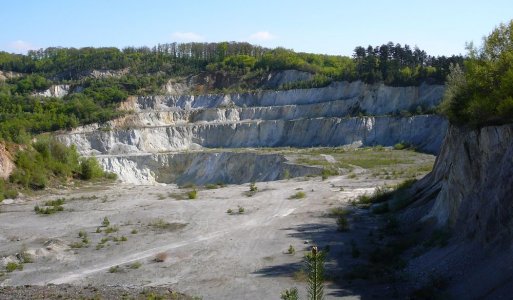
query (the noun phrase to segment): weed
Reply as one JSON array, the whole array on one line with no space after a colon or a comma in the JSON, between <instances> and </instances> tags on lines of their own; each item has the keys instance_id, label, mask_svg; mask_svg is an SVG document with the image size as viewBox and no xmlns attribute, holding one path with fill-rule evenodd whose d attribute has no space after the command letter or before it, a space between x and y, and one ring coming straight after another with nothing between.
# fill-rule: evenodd
<instances>
[{"instance_id":1,"label":"weed","mask_svg":"<svg viewBox=\"0 0 513 300\"><path fill-rule=\"evenodd\" d=\"M239 206L238 208L238 212L239 214L243 214L245 211L244 207Z\"/></svg>"},{"instance_id":2,"label":"weed","mask_svg":"<svg viewBox=\"0 0 513 300\"><path fill-rule=\"evenodd\" d=\"M357 175L356 174L351 172L352 173L350 173L346 176L350 179L357 179Z\"/></svg>"},{"instance_id":3,"label":"weed","mask_svg":"<svg viewBox=\"0 0 513 300\"><path fill-rule=\"evenodd\" d=\"M23 264L14 262L8 262L5 267L7 272L12 272L16 270L23 270Z\"/></svg>"},{"instance_id":4,"label":"weed","mask_svg":"<svg viewBox=\"0 0 513 300\"><path fill-rule=\"evenodd\" d=\"M294 255L295 253L296 252L294 247L292 246L294 245L290 245L287 251L288 254Z\"/></svg>"},{"instance_id":5,"label":"weed","mask_svg":"<svg viewBox=\"0 0 513 300\"><path fill-rule=\"evenodd\" d=\"M109 226L105 228L103 232L106 235L119 231L119 228L116 226Z\"/></svg>"},{"instance_id":6,"label":"weed","mask_svg":"<svg viewBox=\"0 0 513 300\"><path fill-rule=\"evenodd\" d=\"M345 216L349 215L351 212L349 209L341 207L337 207L339 208L332 208L329 210L329 214L328 216L332 217Z\"/></svg>"},{"instance_id":7,"label":"weed","mask_svg":"<svg viewBox=\"0 0 513 300\"><path fill-rule=\"evenodd\" d=\"M117 273L121 271L121 267L119 266L112 266L114 267L110 267L108 272L111 273Z\"/></svg>"},{"instance_id":8,"label":"weed","mask_svg":"<svg viewBox=\"0 0 513 300\"><path fill-rule=\"evenodd\" d=\"M100 227L97 227L96 231L94 232L98 233L101 233L102 232Z\"/></svg>"},{"instance_id":9,"label":"weed","mask_svg":"<svg viewBox=\"0 0 513 300\"><path fill-rule=\"evenodd\" d=\"M138 230L134 228L134 229L131 230L131 234L137 234L138 232Z\"/></svg>"},{"instance_id":10,"label":"weed","mask_svg":"<svg viewBox=\"0 0 513 300\"><path fill-rule=\"evenodd\" d=\"M348 231L349 229L349 223L346 215L339 215L337 218L336 222L337 224L337 230L343 232Z\"/></svg>"},{"instance_id":11,"label":"weed","mask_svg":"<svg viewBox=\"0 0 513 300\"><path fill-rule=\"evenodd\" d=\"M29 253L26 251L21 251L19 254L19 258L22 262L23 263L32 263L33 261L33 256Z\"/></svg>"},{"instance_id":12,"label":"weed","mask_svg":"<svg viewBox=\"0 0 513 300\"><path fill-rule=\"evenodd\" d=\"M109 221L108 217L104 217L103 221L102 222L102 226L104 227L108 227L110 225L110 221Z\"/></svg>"},{"instance_id":13,"label":"weed","mask_svg":"<svg viewBox=\"0 0 513 300\"><path fill-rule=\"evenodd\" d=\"M80 242L76 242L69 244L69 247L72 248L76 249L84 247L84 243Z\"/></svg>"},{"instance_id":14,"label":"weed","mask_svg":"<svg viewBox=\"0 0 513 300\"><path fill-rule=\"evenodd\" d=\"M47 201L44 203L44 207L40 207L37 205L33 208L37 215L38 214L42 214L47 215L56 213L64 210L64 207L62 206L65 202L65 198L61 198L59 199Z\"/></svg>"},{"instance_id":15,"label":"weed","mask_svg":"<svg viewBox=\"0 0 513 300\"><path fill-rule=\"evenodd\" d=\"M302 191L299 191L289 197L289 199L302 199L306 197L306 193Z\"/></svg>"},{"instance_id":16,"label":"weed","mask_svg":"<svg viewBox=\"0 0 513 300\"><path fill-rule=\"evenodd\" d=\"M81 230L80 232L79 230L78 237L81 238L87 238L87 233L85 231Z\"/></svg>"},{"instance_id":17,"label":"weed","mask_svg":"<svg viewBox=\"0 0 513 300\"><path fill-rule=\"evenodd\" d=\"M299 299L298 292L297 288L294 287L294 288L284 290L281 294L280 297L281 300L297 300Z\"/></svg>"},{"instance_id":18,"label":"weed","mask_svg":"<svg viewBox=\"0 0 513 300\"><path fill-rule=\"evenodd\" d=\"M250 182L249 190L250 192L255 193L258 191L258 188L254 182L252 182L251 184Z\"/></svg>"},{"instance_id":19,"label":"weed","mask_svg":"<svg viewBox=\"0 0 513 300\"><path fill-rule=\"evenodd\" d=\"M131 269L138 269L143 265L139 262L135 262L129 265L130 270Z\"/></svg>"},{"instance_id":20,"label":"weed","mask_svg":"<svg viewBox=\"0 0 513 300\"><path fill-rule=\"evenodd\" d=\"M328 177L332 176L336 176L340 174L338 170L333 168L323 168L323 170L321 172L321 176L322 180L326 180Z\"/></svg>"},{"instance_id":21,"label":"weed","mask_svg":"<svg viewBox=\"0 0 513 300\"><path fill-rule=\"evenodd\" d=\"M205 185L205 188L208 189L217 189L218 187L218 185L214 184L209 184Z\"/></svg>"},{"instance_id":22,"label":"weed","mask_svg":"<svg viewBox=\"0 0 513 300\"><path fill-rule=\"evenodd\" d=\"M120 239L121 242L124 242L128 240L126 236L122 236Z\"/></svg>"},{"instance_id":23,"label":"weed","mask_svg":"<svg viewBox=\"0 0 513 300\"><path fill-rule=\"evenodd\" d=\"M228 209L227 209L226 213L228 214L232 214L233 212L234 211L230 208Z\"/></svg>"},{"instance_id":24,"label":"weed","mask_svg":"<svg viewBox=\"0 0 513 300\"><path fill-rule=\"evenodd\" d=\"M197 199L197 191L196 189L192 189L194 190L190 191L187 193L188 199Z\"/></svg>"},{"instance_id":25,"label":"weed","mask_svg":"<svg viewBox=\"0 0 513 300\"><path fill-rule=\"evenodd\" d=\"M166 196L163 194L158 194L158 200L162 200L166 199Z\"/></svg>"},{"instance_id":26,"label":"weed","mask_svg":"<svg viewBox=\"0 0 513 300\"><path fill-rule=\"evenodd\" d=\"M154 220L147 225L153 229L159 231L172 231L180 229L186 226L188 224L178 223L171 223L167 222L164 220L159 218L159 219Z\"/></svg>"}]
</instances>

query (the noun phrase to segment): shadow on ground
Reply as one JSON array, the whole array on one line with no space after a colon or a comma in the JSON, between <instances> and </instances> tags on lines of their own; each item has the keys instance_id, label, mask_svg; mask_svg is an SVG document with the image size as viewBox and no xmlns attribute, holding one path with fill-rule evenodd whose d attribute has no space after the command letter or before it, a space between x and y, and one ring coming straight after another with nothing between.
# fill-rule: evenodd
<instances>
[{"instance_id":1,"label":"shadow on ground","mask_svg":"<svg viewBox=\"0 0 513 300\"><path fill-rule=\"evenodd\" d=\"M352 244L358 244L365 243L368 239L369 231L375 229L377 221L375 217L369 216L364 213L359 216L357 222L353 222L353 226L348 232L341 232L337 230L336 219L332 218L326 217L326 223L322 223L304 224L292 227L282 228L282 230L289 231L288 236L296 238L304 242L304 249L296 249L296 256L300 257L314 245L328 252L328 256L325 264L326 270L326 288L325 295L334 297L357 296L361 299L379 299L377 292L384 287L379 287L375 290L369 289L369 283L361 280L357 281L348 281L343 278L345 273L353 266L364 261L362 258L354 258L351 253L352 249ZM294 277L304 266L302 261L300 262L290 263L265 267L253 273L266 277ZM306 286L306 282L298 280L298 286Z\"/></svg>"}]
</instances>

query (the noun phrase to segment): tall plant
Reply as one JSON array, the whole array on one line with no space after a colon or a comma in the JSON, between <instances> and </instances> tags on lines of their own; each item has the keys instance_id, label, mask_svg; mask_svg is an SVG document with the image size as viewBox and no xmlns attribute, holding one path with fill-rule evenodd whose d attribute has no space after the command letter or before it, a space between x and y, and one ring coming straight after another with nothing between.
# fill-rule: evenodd
<instances>
[{"instance_id":1,"label":"tall plant","mask_svg":"<svg viewBox=\"0 0 513 300\"><path fill-rule=\"evenodd\" d=\"M324 252L319 250L314 246L309 254L306 255L305 260L306 266L308 273L308 298L311 300L320 300L324 299L324 265L326 256Z\"/></svg>"}]
</instances>

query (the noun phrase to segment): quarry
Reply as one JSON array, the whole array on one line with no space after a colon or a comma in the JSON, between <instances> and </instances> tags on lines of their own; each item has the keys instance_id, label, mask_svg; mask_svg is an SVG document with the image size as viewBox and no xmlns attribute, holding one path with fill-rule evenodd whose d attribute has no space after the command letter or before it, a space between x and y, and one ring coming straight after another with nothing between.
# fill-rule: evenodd
<instances>
[{"instance_id":1,"label":"quarry","mask_svg":"<svg viewBox=\"0 0 513 300\"><path fill-rule=\"evenodd\" d=\"M49 187L3 200L0 206L0 266L0 299L66 298L154 299L154 293L170 299L277 299L285 289L297 287L300 296L305 296L308 277L303 258L315 247L327 254L324 299L432 299L438 297L508 299L510 291L512 257L506 242L511 236L511 208L504 199L511 199L513 126L507 124L476 129L452 125L438 112L446 86L424 83L414 86L395 86L359 81L335 81L323 87L282 89L283 85L309 80L309 73L295 70L272 72L262 81L264 88L250 92L198 93L198 78L172 79L155 95L130 96L119 104L123 114L111 120L54 132L51 136L85 158L95 158L105 171L116 174L117 179L87 182L71 179L61 186ZM36 96L61 98L83 87L54 85ZM14 156L4 147L0 154L3 176L7 178L14 168ZM99 71L89 76L118 76L116 72ZM495 275L482 279L492 268Z\"/></svg>"}]
</instances>

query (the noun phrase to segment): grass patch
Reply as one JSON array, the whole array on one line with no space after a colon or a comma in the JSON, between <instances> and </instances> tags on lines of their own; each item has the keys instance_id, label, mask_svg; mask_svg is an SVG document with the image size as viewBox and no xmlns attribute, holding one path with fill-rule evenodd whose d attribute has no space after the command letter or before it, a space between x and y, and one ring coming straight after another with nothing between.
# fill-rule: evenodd
<instances>
[{"instance_id":1,"label":"grass patch","mask_svg":"<svg viewBox=\"0 0 513 300\"><path fill-rule=\"evenodd\" d=\"M59 199L47 201L45 202L43 207L41 207L37 205L33 208L36 214L40 214L47 215L56 213L64 210L63 204L65 203L65 199L63 198L59 198Z\"/></svg>"},{"instance_id":2,"label":"grass patch","mask_svg":"<svg viewBox=\"0 0 513 300\"><path fill-rule=\"evenodd\" d=\"M159 218L159 219L154 220L147 225L156 231L175 231L183 228L188 224L180 223L171 223Z\"/></svg>"},{"instance_id":3,"label":"grass patch","mask_svg":"<svg viewBox=\"0 0 513 300\"><path fill-rule=\"evenodd\" d=\"M130 270L131 269L139 269L142 265L143 264L139 262L135 262L129 265Z\"/></svg>"},{"instance_id":4,"label":"grass patch","mask_svg":"<svg viewBox=\"0 0 513 300\"><path fill-rule=\"evenodd\" d=\"M108 272L111 273L117 273L121 271L121 267L119 266L114 266L110 268L109 268Z\"/></svg>"},{"instance_id":5,"label":"grass patch","mask_svg":"<svg viewBox=\"0 0 513 300\"><path fill-rule=\"evenodd\" d=\"M187 191L183 193L168 193L168 197L172 198L176 200L185 200L189 199Z\"/></svg>"},{"instance_id":6,"label":"grass patch","mask_svg":"<svg viewBox=\"0 0 513 300\"><path fill-rule=\"evenodd\" d=\"M198 190L194 189L193 190L188 192L187 195L188 199L192 200L193 199L197 199L197 191Z\"/></svg>"},{"instance_id":7,"label":"grass patch","mask_svg":"<svg viewBox=\"0 0 513 300\"><path fill-rule=\"evenodd\" d=\"M302 199L306 197L306 193L302 191L299 191L289 197L289 199Z\"/></svg>"},{"instance_id":8,"label":"grass patch","mask_svg":"<svg viewBox=\"0 0 513 300\"><path fill-rule=\"evenodd\" d=\"M106 227L103 231L103 232L106 236L107 235L111 233L118 232L119 230L120 229L116 226L110 226Z\"/></svg>"},{"instance_id":9,"label":"grass patch","mask_svg":"<svg viewBox=\"0 0 513 300\"><path fill-rule=\"evenodd\" d=\"M19 271L23 270L23 264L21 263L12 262L8 262L6 265L5 270L6 268L6 272L14 272L15 270L19 270Z\"/></svg>"},{"instance_id":10,"label":"grass patch","mask_svg":"<svg viewBox=\"0 0 513 300\"><path fill-rule=\"evenodd\" d=\"M337 226L337 230L343 232L349 231L349 223L348 219L346 215L339 215L336 220Z\"/></svg>"},{"instance_id":11,"label":"grass patch","mask_svg":"<svg viewBox=\"0 0 513 300\"><path fill-rule=\"evenodd\" d=\"M321 176L322 180L326 180L328 177L332 176L336 176L340 174L338 170L334 168L323 168L321 172Z\"/></svg>"}]
</instances>

